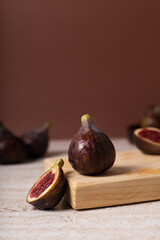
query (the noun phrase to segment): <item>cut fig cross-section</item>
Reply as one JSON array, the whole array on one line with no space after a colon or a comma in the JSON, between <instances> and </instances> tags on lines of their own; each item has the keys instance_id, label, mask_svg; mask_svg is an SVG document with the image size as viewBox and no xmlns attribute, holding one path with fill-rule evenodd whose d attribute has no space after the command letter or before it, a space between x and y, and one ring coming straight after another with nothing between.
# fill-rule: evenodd
<instances>
[{"instance_id":1,"label":"cut fig cross-section","mask_svg":"<svg viewBox=\"0 0 160 240\"><path fill-rule=\"evenodd\" d=\"M156 155L160 155L160 129L155 128L151 127L147 127L149 128L140 128L135 130L134 133L134 137L136 146L143 152L147 154Z\"/></svg>"},{"instance_id":2,"label":"cut fig cross-section","mask_svg":"<svg viewBox=\"0 0 160 240\"><path fill-rule=\"evenodd\" d=\"M64 160L60 159L45 173L44 173L34 185L29 192L26 201L35 207L39 209L49 209L55 207L61 200L65 192L66 186L66 182L62 167L64 164Z\"/></svg>"}]
</instances>

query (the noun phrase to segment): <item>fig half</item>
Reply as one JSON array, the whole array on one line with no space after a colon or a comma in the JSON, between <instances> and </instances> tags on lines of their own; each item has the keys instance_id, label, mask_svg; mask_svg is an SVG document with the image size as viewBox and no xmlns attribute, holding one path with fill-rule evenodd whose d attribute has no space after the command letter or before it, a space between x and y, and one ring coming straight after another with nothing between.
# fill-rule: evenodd
<instances>
[{"instance_id":1,"label":"fig half","mask_svg":"<svg viewBox=\"0 0 160 240\"><path fill-rule=\"evenodd\" d=\"M72 167L77 171L82 174L87 175L97 175L111 168L115 161L115 149L112 142L111 141L108 136L103 133L97 126L95 126L89 114L86 114L81 117L81 126L74 138L73 138L69 147L68 153L69 161Z\"/></svg>"},{"instance_id":2,"label":"fig half","mask_svg":"<svg viewBox=\"0 0 160 240\"><path fill-rule=\"evenodd\" d=\"M140 128L135 130L134 133L134 137L136 146L143 152L147 154L156 155L160 155L160 129L155 128L151 127L147 127L149 128Z\"/></svg>"},{"instance_id":3,"label":"fig half","mask_svg":"<svg viewBox=\"0 0 160 240\"><path fill-rule=\"evenodd\" d=\"M64 174L62 168L64 164L64 160L60 159L45 173L44 173L34 185L29 192L26 201L35 207L42 210L45 209L49 209L55 207L61 200L65 192L66 186L66 182Z\"/></svg>"}]
</instances>

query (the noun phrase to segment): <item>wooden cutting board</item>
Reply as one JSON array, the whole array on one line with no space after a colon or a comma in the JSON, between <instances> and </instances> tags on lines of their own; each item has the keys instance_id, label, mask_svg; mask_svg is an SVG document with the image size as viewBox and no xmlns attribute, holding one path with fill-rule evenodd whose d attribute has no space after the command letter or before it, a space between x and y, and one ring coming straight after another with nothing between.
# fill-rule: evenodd
<instances>
[{"instance_id":1,"label":"wooden cutting board","mask_svg":"<svg viewBox=\"0 0 160 240\"><path fill-rule=\"evenodd\" d=\"M156 200L160 199L160 156L146 155L137 150L135 151L129 151L117 152L116 161L113 167L105 173L101 175L97 176L87 176L81 175L74 170L70 165L66 156L63 159L65 163L63 168L68 182L68 187L66 195L66 199L71 206L75 209L83 209L100 207L118 205L126 204ZM58 158L50 158L45 160L45 170L49 169Z\"/></svg>"}]
</instances>

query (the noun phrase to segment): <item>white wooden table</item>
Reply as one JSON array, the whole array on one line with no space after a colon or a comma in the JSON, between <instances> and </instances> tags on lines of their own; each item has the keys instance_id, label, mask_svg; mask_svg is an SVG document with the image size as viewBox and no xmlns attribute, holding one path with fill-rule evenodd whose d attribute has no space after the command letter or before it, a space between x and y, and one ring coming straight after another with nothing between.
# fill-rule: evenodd
<instances>
[{"instance_id":1,"label":"white wooden table","mask_svg":"<svg viewBox=\"0 0 160 240\"><path fill-rule=\"evenodd\" d=\"M77 240L82 239L87 239L91 240L96 239L104 240L109 239L114 240L123 239L147 239L151 240L156 239L160 240L160 201L122 206L103 208L88 210L78 211L71 209L63 200L54 210L44 211L35 209L25 201L28 192L37 179L44 173L44 164L43 159L35 161L21 164L11 165L0 165L0 240L33 239L43 240L48 239L73 239ZM62 156L66 155L70 140L53 140L50 144L47 157L54 156ZM124 150L135 149L133 145L129 144L126 139L112 139L117 151L118 150Z\"/></svg>"}]
</instances>

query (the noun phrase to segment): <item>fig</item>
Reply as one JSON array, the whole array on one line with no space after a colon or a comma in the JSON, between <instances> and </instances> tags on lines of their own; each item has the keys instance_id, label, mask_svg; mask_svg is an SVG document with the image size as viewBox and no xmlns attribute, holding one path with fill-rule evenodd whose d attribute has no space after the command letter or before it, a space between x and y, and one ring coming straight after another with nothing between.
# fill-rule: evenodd
<instances>
[{"instance_id":1,"label":"fig","mask_svg":"<svg viewBox=\"0 0 160 240\"><path fill-rule=\"evenodd\" d=\"M132 143L134 143L134 130L138 129L139 128L144 128L151 127L160 128L160 105L158 104L154 105L152 105L147 108L140 119L138 123L139 124L133 124L128 126L127 129L127 134L128 140Z\"/></svg>"},{"instance_id":2,"label":"fig","mask_svg":"<svg viewBox=\"0 0 160 240\"><path fill-rule=\"evenodd\" d=\"M160 122L160 105L158 104L154 105L149 106L145 114L146 115L151 115L158 119L159 119Z\"/></svg>"},{"instance_id":3,"label":"fig","mask_svg":"<svg viewBox=\"0 0 160 240\"><path fill-rule=\"evenodd\" d=\"M82 174L87 175L97 175L111 168L115 161L115 149L113 144L107 135L106 135L96 126L94 124L89 114L86 114L81 117L81 126L79 130L75 136L72 140L69 147L68 154L68 158L71 165L76 171Z\"/></svg>"},{"instance_id":4,"label":"fig","mask_svg":"<svg viewBox=\"0 0 160 240\"><path fill-rule=\"evenodd\" d=\"M50 123L46 123L43 127L29 131L23 134L22 139L25 144L26 144L28 153L28 157L31 158L38 158L42 157L45 153L47 149L48 145L49 139L48 133L51 126L51 124Z\"/></svg>"},{"instance_id":5,"label":"fig","mask_svg":"<svg viewBox=\"0 0 160 240\"><path fill-rule=\"evenodd\" d=\"M134 130L138 129L139 127L140 129L140 125L138 123L136 124L132 124L127 127L127 134L128 140L131 142L129 143L134 143Z\"/></svg>"},{"instance_id":6,"label":"fig","mask_svg":"<svg viewBox=\"0 0 160 240\"><path fill-rule=\"evenodd\" d=\"M147 154L156 155L160 155L160 129L155 128L151 127L147 127L149 128L140 128L135 130L134 133L134 137L136 146L144 153Z\"/></svg>"},{"instance_id":7,"label":"fig","mask_svg":"<svg viewBox=\"0 0 160 240\"><path fill-rule=\"evenodd\" d=\"M142 128L151 127L160 128L160 105L150 105L152 106L148 107L146 111L140 121L140 125Z\"/></svg>"},{"instance_id":8,"label":"fig","mask_svg":"<svg viewBox=\"0 0 160 240\"><path fill-rule=\"evenodd\" d=\"M11 131L5 127L3 123L1 121L0 124L0 140L2 137L9 136L13 135Z\"/></svg>"},{"instance_id":9,"label":"fig","mask_svg":"<svg viewBox=\"0 0 160 240\"><path fill-rule=\"evenodd\" d=\"M26 159L27 155L26 147L22 140L18 137L14 135L11 131L6 128L2 122L0 122L0 163L3 164L8 164L19 163L23 162Z\"/></svg>"},{"instance_id":10,"label":"fig","mask_svg":"<svg viewBox=\"0 0 160 240\"><path fill-rule=\"evenodd\" d=\"M47 209L49 209L55 207L61 200L65 192L66 188L66 181L62 168L65 162L61 159L57 161L56 162L47 172L43 174L30 190L26 199L26 201L35 207L42 210Z\"/></svg>"},{"instance_id":11,"label":"fig","mask_svg":"<svg viewBox=\"0 0 160 240\"><path fill-rule=\"evenodd\" d=\"M140 126L143 128L150 127L160 128L160 120L156 117L155 116L150 114L151 115L147 115L142 118L140 122Z\"/></svg>"},{"instance_id":12,"label":"fig","mask_svg":"<svg viewBox=\"0 0 160 240\"><path fill-rule=\"evenodd\" d=\"M0 138L0 163L3 164L7 164L20 163L24 161L26 159L27 155L26 147L22 140L20 138L13 135L6 135Z\"/></svg>"}]
</instances>

